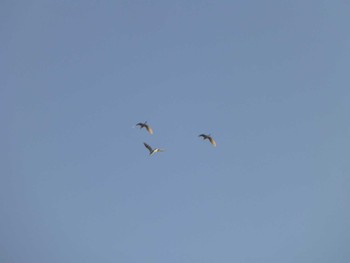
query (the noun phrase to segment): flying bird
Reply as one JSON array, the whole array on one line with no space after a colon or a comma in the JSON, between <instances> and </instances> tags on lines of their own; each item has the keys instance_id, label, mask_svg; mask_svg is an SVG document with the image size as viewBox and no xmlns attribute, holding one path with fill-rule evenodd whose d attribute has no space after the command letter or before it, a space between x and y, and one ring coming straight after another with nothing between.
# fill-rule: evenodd
<instances>
[{"instance_id":1,"label":"flying bird","mask_svg":"<svg viewBox=\"0 0 350 263\"><path fill-rule=\"evenodd\" d=\"M143 122L145 123L141 123L141 122L136 124L136 126L140 126L140 129L145 128L147 130L149 134L153 134L153 131L151 127L147 124L147 121Z\"/></svg>"},{"instance_id":2,"label":"flying bird","mask_svg":"<svg viewBox=\"0 0 350 263\"><path fill-rule=\"evenodd\" d=\"M210 134L209 135L201 134L197 137L202 137L204 141L205 140L208 139L213 146L216 147L216 143L213 138L212 138Z\"/></svg>"},{"instance_id":3,"label":"flying bird","mask_svg":"<svg viewBox=\"0 0 350 263\"><path fill-rule=\"evenodd\" d=\"M165 150L157 148L152 149L152 147L146 143L144 141L144 145L149 151L149 155L152 155L157 152L162 152Z\"/></svg>"}]
</instances>

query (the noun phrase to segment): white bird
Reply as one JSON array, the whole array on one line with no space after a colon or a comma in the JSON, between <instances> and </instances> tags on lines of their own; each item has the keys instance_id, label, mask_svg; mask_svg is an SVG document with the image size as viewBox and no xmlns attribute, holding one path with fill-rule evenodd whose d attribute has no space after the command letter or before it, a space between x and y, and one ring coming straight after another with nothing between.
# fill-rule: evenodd
<instances>
[{"instance_id":1,"label":"white bird","mask_svg":"<svg viewBox=\"0 0 350 263\"><path fill-rule=\"evenodd\" d=\"M162 152L165 150L157 148L152 149L152 147L146 143L144 141L144 145L149 151L150 152L149 155L152 155L157 152Z\"/></svg>"},{"instance_id":2,"label":"white bird","mask_svg":"<svg viewBox=\"0 0 350 263\"><path fill-rule=\"evenodd\" d=\"M147 121L143 122L145 123L141 123L141 122L136 124L136 126L140 126L140 129L145 128L147 130L149 134L153 134L153 131L151 127L147 124Z\"/></svg>"},{"instance_id":3,"label":"white bird","mask_svg":"<svg viewBox=\"0 0 350 263\"><path fill-rule=\"evenodd\" d=\"M212 138L210 134L209 135L201 134L197 137L201 137L204 139L202 140L208 139L213 146L216 147L216 143L214 139Z\"/></svg>"}]
</instances>

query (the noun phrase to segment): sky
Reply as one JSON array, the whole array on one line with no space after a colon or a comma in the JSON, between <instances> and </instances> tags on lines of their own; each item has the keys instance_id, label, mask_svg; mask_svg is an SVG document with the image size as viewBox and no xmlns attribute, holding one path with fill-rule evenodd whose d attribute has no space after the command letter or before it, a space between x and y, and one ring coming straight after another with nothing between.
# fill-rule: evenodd
<instances>
[{"instance_id":1,"label":"sky","mask_svg":"<svg viewBox=\"0 0 350 263\"><path fill-rule=\"evenodd\" d=\"M115 262L171 263L254 262L285 263L345 263L350 262L350 162L350 76L350 3L344 0L190 1L107 1L87 0L17 1L3 0L0 5L0 262L8 263ZM148 121L154 131L153 135L134 127L136 123ZM197 136L202 133L211 134L217 143L217 148ZM149 156L143 142L166 151Z\"/></svg>"}]
</instances>

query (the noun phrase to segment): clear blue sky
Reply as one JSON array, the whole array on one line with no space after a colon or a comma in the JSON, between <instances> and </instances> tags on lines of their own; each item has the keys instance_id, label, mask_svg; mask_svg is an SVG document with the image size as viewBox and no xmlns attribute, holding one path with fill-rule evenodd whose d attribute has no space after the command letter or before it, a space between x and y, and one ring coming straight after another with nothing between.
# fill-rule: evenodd
<instances>
[{"instance_id":1,"label":"clear blue sky","mask_svg":"<svg viewBox=\"0 0 350 263\"><path fill-rule=\"evenodd\" d=\"M0 263L74 263L78 262L209 263L257 262L282 263L350 263L350 161L350 28L350 3L344 0L244 1L92 1L85 0L18 1L5 0L0 3L0 174ZM146 120L153 126L154 136L132 127L138 122ZM215 148L196 136L201 133L211 133L219 145ZM165 148L166 152L149 156L143 143Z\"/></svg>"}]
</instances>

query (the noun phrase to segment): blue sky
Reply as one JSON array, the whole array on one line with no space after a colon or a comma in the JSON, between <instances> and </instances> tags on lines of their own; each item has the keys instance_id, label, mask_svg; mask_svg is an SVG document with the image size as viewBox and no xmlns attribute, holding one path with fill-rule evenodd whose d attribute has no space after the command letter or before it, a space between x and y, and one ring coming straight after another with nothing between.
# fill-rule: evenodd
<instances>
[{"instance_id":1,"label":"blue sky","mask_svg":"<svg viewBox=\"0 0 350 263\"><path fill-rule=\"evenodd\" d=\"M350 223L350 166L349 162L350 136L350 81L349 77L350 59L350 3L341 0L253 1L5 1L0 4L0 119L1 123L0 136L0 261L21 263L100 262L202 262L291 262L308 263L349 262ZM138 122L146 120L153 127L153 136L133 127ZM196 136L201 133L211 133L219 145L215 148ZM167 150L149 157L143 142Z\"/></svg>"}]
</instances>

